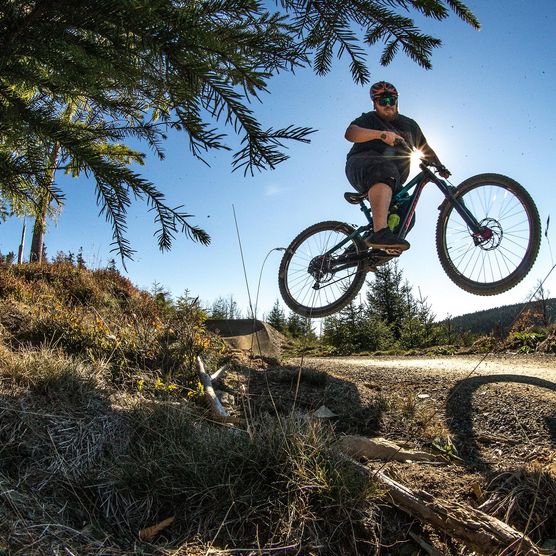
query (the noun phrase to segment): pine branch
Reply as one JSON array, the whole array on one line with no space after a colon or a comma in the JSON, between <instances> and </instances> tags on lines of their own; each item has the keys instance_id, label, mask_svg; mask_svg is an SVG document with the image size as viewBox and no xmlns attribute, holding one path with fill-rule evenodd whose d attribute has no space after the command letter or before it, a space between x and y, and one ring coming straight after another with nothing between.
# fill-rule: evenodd
<instances>
[{"instance_id":1,"label":"pine branch","mask_svg":"<svg viewBox=\"0 0 556 556\"><path fill-rule=\"evenodd\" d=\"M114 245L125 258L133 254L126 236L125 218L132 199L143 199L155 213L159 247L167 250L178 232L204 243L209 239L203 231L189 223L190 215L169 207L155 185L130 171L126 164L142 161L143 155L124 146L129 138L144 142L162 159L162 146L169 128L187 133L193 156L201 159L208 150L230 150L226 133L232 132L243 139L233 158L232 167L246 173L273 167L286 160L289 141L307 142L312 130L304 127L263 128L252 107L253 100L262 100L271 76L303 66L311 59L316 74L329 73L335 56L348 58L353 79L359 83L368 82L367 47L384 44L380 62L388 65L399 51L424 67L431 68L431 54L441 41L421 32L407 15L412 9L430 19L445 20L451 12L478 29L478 21L461 0L280 0L275 11L258 0L199 0L194 2L169 0L123 2L119 0L25 0L0 0L0 192L5 204L32 203L48 181L47 151L55 144L60 144L62 163L56 164L74 172L84 172L96 179L100 209L113 226ZM77 107L68 118L68 107Z\"/></svg>"},{"instance_id":2,"label":"pine branch","mask_svg":"<svg viewBox=\"0 0 556 556\"><path fill-rule=\"evenodd\" d=\"M476 17L467 6L466 6L459 0L446 0L448 4L457 15L464 21L472 26L477 30L481 28L480 23Z\"/></svg>"}]
</instances>

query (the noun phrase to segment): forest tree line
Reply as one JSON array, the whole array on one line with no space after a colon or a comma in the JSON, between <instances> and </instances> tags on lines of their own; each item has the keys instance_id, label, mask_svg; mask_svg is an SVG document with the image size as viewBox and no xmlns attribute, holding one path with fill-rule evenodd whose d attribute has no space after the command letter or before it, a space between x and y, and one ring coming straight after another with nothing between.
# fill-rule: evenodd
<instances>
[{"instance_id":1,"label":"forest tree line","mask_svg":"<svg viewBox=\"0 0 556 556\"><path fill-rule=\"evenodd\" d=\"M396 261L378 268L368 286L365 294L361 295L339 312L322 320L317 331L307 320L291 312L287 316L277 299L272 309L263 319L288 337L320 344L320 348L333 353L344 354L398 350L426 349L435 346L470 346L481 336L490 336L497 339L505 338L512 330L539 327L548 327L556 321L556 300L548 297L549 293L538 282L528 302L500 307L454 317L450 316L438 321L430 304L417 287L417 293L404 276Z\"/></svg>"}]
</instances>

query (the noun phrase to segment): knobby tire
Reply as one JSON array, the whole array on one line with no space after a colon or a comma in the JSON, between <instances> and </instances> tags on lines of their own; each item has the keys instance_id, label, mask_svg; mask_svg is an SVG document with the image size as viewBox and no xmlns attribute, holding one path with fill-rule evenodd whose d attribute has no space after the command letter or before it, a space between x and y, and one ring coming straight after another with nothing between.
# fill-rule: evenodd
<instances>
[{"instance_id":1,"label":"knobby tire","mask_svg":"<svg viewBox=\"0 0 556 556\"><path fill-rule=\"evenodd\" d=\"M346 223L335 221L327 221L312 225L300 233L291 243L285 252L280 265L278 283L283 300L290 309L299 315L310 318L321 318L332 314L340 310L351 302L359 292L366 278L367 266L365 260L359 260L356 265L345 271L329 275L329 281L316 291L313 287L316 281L308 271L310 261L322 255L340 241L354 232L354 228ZM358 254L368 249L360 236L355 236L345 246L340 249L336 256L349 247Z\"/></svg>"},{"instance_id":2,"label":"knobby tire","mask_svg":"<svg viewBox=\"0 0 556 556\"><path fill-rule=\"evenodd\" d=\"M519 183L508 177L497 174L480 174L467 179L456 188L455 197L461 200L479 222L484 222L496 230L493 240L481 246L476 246L466 225L451 203L445 201L441 207L436 230L436 241L438 257L445 272L454 283L466 291L477 295L486 296L499 294L512 288L524 278L533 266L539 250L541 235L541 226L537 209L530 195Z\"/></svg>"}]
</instances>

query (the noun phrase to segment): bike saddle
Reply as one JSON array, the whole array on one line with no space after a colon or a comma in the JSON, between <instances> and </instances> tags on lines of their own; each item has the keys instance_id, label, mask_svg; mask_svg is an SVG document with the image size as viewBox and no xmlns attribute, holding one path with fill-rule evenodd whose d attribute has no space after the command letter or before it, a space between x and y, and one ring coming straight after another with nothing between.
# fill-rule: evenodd
<instances>
[{"instance_id":1,"label":"bike saddle","mask_svg":"<svg viewBox=\"0 0 556 556\"><path fill-rule=\"evenodd\" d=\"M344 194L344 198L348 203L353 204L358 204L363 201L367 199L367 194L363 193L345 192Z\"/></svg>"}]
</instances>

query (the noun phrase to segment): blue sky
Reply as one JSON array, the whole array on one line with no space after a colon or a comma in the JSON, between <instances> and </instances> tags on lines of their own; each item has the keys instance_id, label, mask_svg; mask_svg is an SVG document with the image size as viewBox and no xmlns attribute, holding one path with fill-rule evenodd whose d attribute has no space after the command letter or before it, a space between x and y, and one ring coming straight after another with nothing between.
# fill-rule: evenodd
<instances>
[{"instance_id":1,"label":"blue sky","mask_svg":"<svg viewBox=\"0 0 556 556\"><path fill-rule=\"evenodd\" d=\"M552 166L556 156L556 112L553 107L556 84L556 2L552 0L478 0L466 2L483 25L478 32L454 16L443 22L416 19L423 31L442 38L443 44L432 56L433 70L424 70L401 54L386 69L379 66L380 47L369 50L371 82L383 79L395 83L400 93L400 112L416 120L445 165L451 170L454 185L473 175L485 172L505 173L525 186L537 203L543 225L543 239L538 260L526 280L507 293L492 297L478 297L461 290L444 275L436 254L434 234L441 196L434 186L425 189L418 208L416 225L408 237L413 247L398 260L408 282L427 299L438 318L524 301L539 279L544 278L553 265L556 248L556 178ZM166 194L170 205L181 205L195 217L191 221L207 230L213 238L208 248L180 236L169 253L158 252L151 215L140 202L129 212L129 236L136 251L135 260L127 264L127 275L137 286L148 289L156 281L177 297L187 290L209 304L218 297L232 295L244 311L249 305L232 206L236 212L253 304L260 274L259 316L268 311L279 296L276 276L281 254L271 251L261 272L261 265L272 248L286 246L301 230L318 221L339 220L360 224L362 214L343 200L343 192L351 189L344 175L345 156L351 145L343 137L347 125L363 112L371 109L367 86L354 85L345 62L339 61L329 75L317 78L309 69L277 76L270 82L269 91L253 109L265 126L280 127L292 124L317 128L310 144L289 143L289 159L274 170L247 177L231 171L231 155L222 151L208 154L209 168L190 155L186 137L172 134L165 146L167 158L162 164L150 155L142 172ZM76 252L82 246L89 267L105 266L110 257L111 230L95 206L94 184L84 179L59 178L66 195L66 205L57 223L50 223L46 243L50 257L60 250ZM23 221L14 219L0 225L0 252L17 251ZM552 296L556 296L556 270L545 284ZM546 238L544 234L548 215L553 219ZM28 233L26 253L31 239Z\"/></svg>"}]
</instances>

